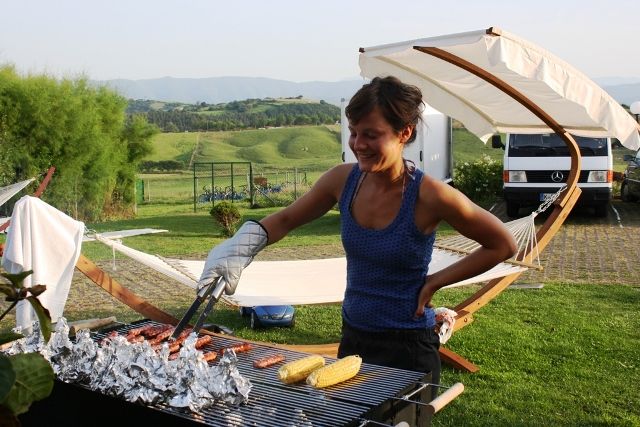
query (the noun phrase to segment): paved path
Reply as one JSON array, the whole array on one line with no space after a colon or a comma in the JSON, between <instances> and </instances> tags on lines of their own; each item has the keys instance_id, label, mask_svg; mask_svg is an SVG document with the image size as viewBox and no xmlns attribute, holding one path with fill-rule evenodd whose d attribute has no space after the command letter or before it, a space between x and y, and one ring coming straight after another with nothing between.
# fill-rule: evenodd
<instances>
[{"instance_id":1,"label":"paved path","mask_svg":"<svg viewBox=\"0 0 640 427\"><path fill-rule=\"evenodd\" d=\"M518 282L533 282L540 283L551 282L640 285L640 203L624 203L615 199L606 218L594 218L591 211L587 209L575 209L540 256L541 263L544 268L543 272L530 271L522 275ZM505 207L502 205L497 207L494 213L506 221ZM535 222L542 225L544 217Z\"/></svg>"}]
</instances>

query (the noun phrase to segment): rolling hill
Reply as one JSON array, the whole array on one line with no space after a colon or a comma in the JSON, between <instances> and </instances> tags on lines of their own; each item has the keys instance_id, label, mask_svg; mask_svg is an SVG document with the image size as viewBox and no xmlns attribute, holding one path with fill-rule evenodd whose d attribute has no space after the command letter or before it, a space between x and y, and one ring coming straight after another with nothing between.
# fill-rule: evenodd
<instances>
[{"instance_id":1,"label":"rolling hill","mask_svg":"<svg viewBox=\"0 0 640 427\"><path fill-rule=\"evenodd\" d=\"M325 170L341 162L341 152L340 129L338 125L328 126L306 126L222 132L160 133L153 139L154 153L143 159L152 161L173 160L182 162L188 170L193 162L251 162L257 166L292 168L296 167L312 170Z\"/></svg>"}]
</instances>

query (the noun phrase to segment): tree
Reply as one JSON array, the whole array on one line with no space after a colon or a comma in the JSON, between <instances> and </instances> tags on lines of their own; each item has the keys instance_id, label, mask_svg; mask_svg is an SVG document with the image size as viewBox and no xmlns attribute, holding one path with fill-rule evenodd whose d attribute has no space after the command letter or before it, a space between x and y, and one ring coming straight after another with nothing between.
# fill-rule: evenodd
<instances>
[{"instance_id":1,"label":"tree","mask_svg":"<svg viewBox=\"0 0 640 427\"><path fill-rule=\"evenodd\" d=\"M132 202L133 184L132 178L143 154L149 150L149 142L155 128L147 127L145 118L141 116L126 120L127 100L106 87L93 88L82 78L73 80L67 79L58 80L44 75L20 77L12 67L0 67L0 186L37 175L53 164L57 169L54 181L43 198L50 204L80 220L98 220L105 216L105 203L114 212L125 212Z\"/></svg>"}]
</instances>

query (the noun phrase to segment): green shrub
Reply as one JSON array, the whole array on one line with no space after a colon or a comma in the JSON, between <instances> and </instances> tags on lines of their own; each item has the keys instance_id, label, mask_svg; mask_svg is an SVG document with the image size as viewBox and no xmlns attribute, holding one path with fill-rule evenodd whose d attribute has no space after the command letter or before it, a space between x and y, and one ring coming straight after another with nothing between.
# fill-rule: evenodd
<instances>
[{"instance_id":1,"label":"green shrub","mask_svg":"<svg viewBox=\"0 0 640 427\"><path fill-rule=\"evenodd\" d=\"M231 203L226 201L222 201L214 205L210 211L210 215L213 216L216 221L221 227L225 236L231 236L235 233L237 226L241 219L241 215L238 207Z\"/></svg>"},{"instance_id":2,"label":"green shrub","mask_svg":"<svg viewBox=\"0 0 640 427\"><path fill-rule=\"evenodd\" d=\"M502 164L486 155L482 155L479 160L472 162L465 162L457 164L454 169L454 179L456 188L462 192L473 201L477 203L494 199L501 194L503 186L502 177Z\"/></svg>"}]
</instances>

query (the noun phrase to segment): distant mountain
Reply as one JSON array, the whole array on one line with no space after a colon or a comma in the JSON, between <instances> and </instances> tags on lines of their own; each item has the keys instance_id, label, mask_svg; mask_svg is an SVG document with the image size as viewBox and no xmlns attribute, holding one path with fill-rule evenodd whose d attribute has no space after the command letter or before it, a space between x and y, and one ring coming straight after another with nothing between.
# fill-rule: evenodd
<instances>
[{"instance_id":1,"label":"distant mountain","mask_svg":"<svg viewBox=\"0 0 640 427\"><path fill-rule=\"evenodd\" d=\"M603 89L609 93L614 99L620 103L630 106L633 102L640 101L640 83L633 84L623 84L612 86L604 86Z\"/></svg>"},{"instance_id":2,"label":"distant mountain","mask_svg":"<svg viewBox=\"0 0 640 427\"><path fill-rule=\"evenodd\" d=\"M615 86L620 85L635 84L640 83L640 77L628 77L610 76L608 77L604 77L594 78L593 80L601 86L603 87L608 86Z\"/></svg>"},{"instance_id":3,"label":"distant mountain","mask_svg":"<svg viewBox=\"0 0 640 427\"><path fill-rule=\"evenodd\" d=\"M129 99L142 99L188 103L205 102L209 104L214 104L249 99L278 98L295 97L301 95L306 98L325 101L338 106L342 98L348 98L363 84L362 80L347 80L335 82L327 82L317 81L300 83L267 78L237 77L189 78L165 77L156 79L134 80L121 79L98 81L91 81L94 85L111 87Z\"/></svg>"},{"instance_id":4,"label":"distant mountain","mask_svg":"<svg viewBox=\"0 0 640 427\"><path fill-rule=\"evenodd\" d=\"M352 79L333 82L314 81L301 83L267 78L239 77L185 78L165 77L156 79L134 80L121 79L98 81L91 81L95 85L105 85L115 89L126 98L188 103L204 102L214 104L249 99L282 98L302 96L309 99L322 100L338 106L342 98L348 99L363 83L363 79ZM628 105L640 99L640 78L620 77L605 77L594 80L617 101Z\"/></svg>"}]
</instances>

